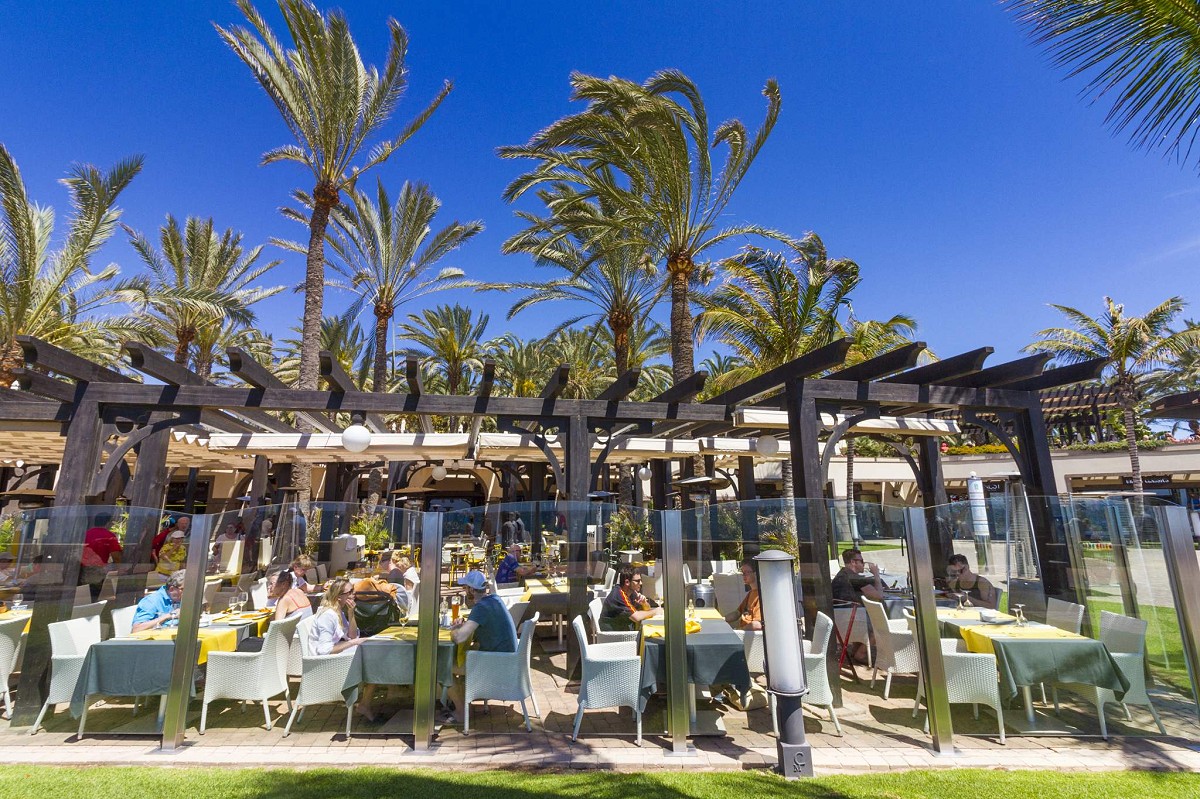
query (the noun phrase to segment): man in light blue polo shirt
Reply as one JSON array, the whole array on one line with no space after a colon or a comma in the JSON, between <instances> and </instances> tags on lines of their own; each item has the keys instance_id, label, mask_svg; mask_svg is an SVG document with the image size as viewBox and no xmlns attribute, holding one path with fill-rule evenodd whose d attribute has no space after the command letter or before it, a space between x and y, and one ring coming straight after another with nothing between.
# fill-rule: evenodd
<instances>
[{"instance_id":1,"label":"man in light blue polo shirt","mask_svg":"<svg viewBox=\"0 0 1200 799\"><path fill-rule=\"evenodd\" d=\"M181 599L185 575L185 570L177 570L170 575L166 583L154 592L144 597L137 605L132 624L131 633L158 628L169 620L178 618L178 606Z\"/></svg>"}]
</instances>

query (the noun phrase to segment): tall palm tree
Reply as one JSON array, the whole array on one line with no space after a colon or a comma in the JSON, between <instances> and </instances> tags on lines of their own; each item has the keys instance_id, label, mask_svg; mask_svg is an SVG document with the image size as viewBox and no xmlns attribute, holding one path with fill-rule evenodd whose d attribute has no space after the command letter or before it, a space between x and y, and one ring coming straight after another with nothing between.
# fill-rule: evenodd
<instances>
[{"instance_id":1,"label":"tall palm tree","mask_svg":"<svg viewBox=\"0 0 1200 799\"><path fill-rule=\"evenodd\" d=\"M432 225L442 203L425 184L405 183L393 204L382 182L378 180L375 197L357 190L350 193L351 203L342 205L334 217L334 235L330 237L336 259L334 268L350 282L346 286L359 295L348 313L356 316L364 305L369 305L375 315L373 382L375 392L387 391L388 328L397 308L431 293L464 285L462 269L447 267L433 274L434 266L484 229L480 221L464 223L453 221L434 234Z\"/></svg>"},{"instance_id":2,"label":"tall palm tree","mask_svg":"<svg viewBox=\"0 0 1200 799\"><path fill-rule=\"evenodd\" d=\"M1038 340L1026 347L1026 351L1049 353L1058 361L1069 364L1100 358L1107 361L1105 380L1116 390L1118 401L1121 405L1132 475L1133 491L1139 495L1143 489L1136 428L1138 404L1141 398L1141 388L1157 369L1170 365L1183 353L1200 346L1200 329L1188 327L1174 332L1170 325L1186 305L1177 295L1162 302L1143 316L1126 315L1124 306L1105 296L1105 312L1094 318L1075 308L1059 305L1051 306L1064 315L1072 326L1043 329L1037 333Z\"/></svg>"},{"instance_id":3,"label":"tall palm tree","mask_svg":"<svg viewBox=\"0 0 1200 799\"><path fill-rule=\"evenodd\" d=\"M886 320L858 320L851 314L844 333L850 344L845 361L845 366L851 366L871 359L911 342L917 327L916 320L907 315L897 314ZM855 487L855 464L857 436L848 432L845 437L846 477L847 482L846 505L848 524L852 540L859 541Z\"/></svg>"},{"instance_id":4,"label":"tall palm tree","mask_svg":"<svg viewBox=\"0 0 1200 799\"><path fill-rule=\"evenodd\" d=\"M264 153L262 164L288 160L309 168L313 178L304 288L305 296L297 386L309 390L317 389L325 275L324 246L330 214L340 202L340 192L352 188L360 175L385 161L423 125L452 89L448 81L431 103L396 135L363 150L388 124L408 84L406 60L408 37L397 21L389 19L388 55L382 71L364 65L344 14L335 10L324 16L309 0L280 0L280 9L295 49L285 47L249 0L237 0L238 7L251 26L215 26L219 35L248 68L275 105L295 141ZM295 471L294 484L306 499L311 487L311 473L306 467Z\"/></svg>"},{"instance_id":5,"label":"tall palm tree","mask_svg":"<svg viewBox=\"0 0 1200 799\"><path fill-rule=\"evenodd\" d=\"M175 217L169 215L160 229L158 248L143 234L125 226L132 245L149 270L149 279L143 282L145 295L141 305L152 331L150 343L165 343L172 348L175 362L184 365L196 360L196 342L202 336L208 341L216 338L227 323L237 330L252 328L256 321L253 305L282 291L285 286L261 287L256 283L279 264L279 260L260 263L263 249L261 245L246 251L242 245L242 234L230 228L218 235L212 218L189 217L182 228Z\"/></svg>"},{"instance_id":6,"label":"tall palm tree","mask_svg":"<svg viewBox=\"0 0 1200 799\"><path fill-rule=\"evenodd\" d=\"M769 80L762 91L768 101L765 121L751 137L741 120L733 119L710 131L706 109L697 86L678 70L664 70L640 84L614 77L603 79L578 73L571 75L572 99L588 103L584 111L562 118L536 134L526 145L500 148L501 157L533 159L537 165L508 186L504 195L510 202L536 189L548 212L506 243L506 251L521 249L530 233L540 235L547 248L568 238L582 236L586 242L601 242L613 235L641 237L640 251L664 262L671 303L671 353L674 380L684 380L693 373L693 320L690 289L699 260L720 243L752 234L787 240L782 234L750 223L721 228L733 195L773 129L780 109L780 93L775 81ZM711 149L726 147L724 165L714 174Z\"/></svg>"},{"instance_id":7,"label":"tall palm tree","mask_svg":"<svg viewBox=\"0 0 1200 799\"><path fill-rule=\"evenodd\" d=\"M319 351L329 351L334 359L345 371L359 390L370 391L374 359L374 338L366 334L359 323L352 316L344 315L336 317L326 317L322 324L319 340ZM304 345L302 331L298 328L291 329L299 337L283 339L281 357L273 371L283 382L295 387L299 382L301 358Z\"/></svg>"},{"instance_id":8,"label":"tall palm tree","mask_svg":"<svg viewBox=\"0 0 1200 799\"><path fill-rule=\"evenodd\" d=\"M593 320L606 326L618 374L631 368L631 333L636 326L644 322L662 294L662 287L652 264L627 236L619 240L611 236L597 243L594 250L586 250L575 240L562 240L556 245L544 245L533 235L525 239L524 249L537 253L537 265L566 271L566 275L548 280L493 284L487 287L504 291L519 290L529 292L512 306L508 314L509 320L522 311L548 301L572 301L591 306L594 310L569 316L551 331L551 336L584 320ZM532 215L517 214L532 220Z\"/></svg>"},{"instance_id":9,"label":"tall palm tree","mask_svg":"<svg viewBox=\"0 0 1200 799\"><path fill-rule=\"evenodd\" d=\"M194 372L206 379L214 379L213 368L217 363L226 363L226 350L230 347L238 347L255 359L258 363L269 368L273 367L274 342L271 336L253 327L242 327L232 322L227 322L223 325L206 327L198 333L193 343L194 359ZM219 381L229 380L229 375L219 375L215 377Z\"/></svg>"},{"instance_id":10,"label":"tall palm tree","mask_svg":"<svg viewBox=\"0 0 1200 799\"><path fill-rule=\"evenodd\" d=\"M1184 161L1192 160L1193 145L1200 130L1200 6L1193 2L1135 2L1131 0L1007 0L1008 5L1037 44L1045 46L1059 66L1067 68L1070 76L1088 75L1083 94L1095 100L1106 99L1113 103L1106 120L1116 133L1129 130L1132 144L1147 150L1162 148Z\"/></svg>"},{"instance_id":11,"label":"tall palm tree","mask_svg":"<svg viewBox=\"0 0 1200 799\"><path fill-rule=\"evenodd\" d=\"M553 354L542 339L522 339L510 332L488 343L487 347L489 355L496 363L496 378L501 390L505 395L515 397L537 397L544 386L549 375L557 365Z\"/></svg>"},{"instance_id":12,"label":"tall palm tree","mask_svg":"<svg viewBox=\"0 0 1200 799\"><path fill-rule=\"evenodd\" d=\"M449 305L444 304L417 314L408 314L408 321L400 325L400 337L415 345L405 351L421 356L422 361L444 377L448 394L461 394L471 387L473 376L481 370L486 348L483 336L490 317L485 313L474 315L470 309L457 304Z\"/></svg>"},{"instance_id":13,"label":"tall palm tree","mask_svg":"<svg viewBox=\"0 0 1200 799\"><path fill-rule=\"evenodd\" d=\"M36 205L30 198L16 162L6 148L0 144L0 389L12 385L13 371L24 363L21 349L16 342L17 335L33 336L86 357L110 360L120 340L146 334L146 325L130 314L111 314L112 305L139 293L127 284L113 284L120 271L115 264L93 272L91 262L94 255L113 235L122 212L115 204L119 195L141 170L142 157L127 158L105 173L90 165L76 165L62 182L69 190L73 212L67 221L68 231L59 249L51 250L55 217L52 209ZM110 313L100 316L101 308Z\"/></svg>"}]
</instances>

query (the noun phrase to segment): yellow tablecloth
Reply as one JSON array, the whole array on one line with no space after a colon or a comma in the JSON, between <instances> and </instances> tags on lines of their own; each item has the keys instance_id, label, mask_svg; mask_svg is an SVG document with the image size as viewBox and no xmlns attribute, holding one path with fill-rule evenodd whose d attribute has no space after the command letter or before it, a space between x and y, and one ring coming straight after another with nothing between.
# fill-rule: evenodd
<instances>
[{"instance_id":1,"label":"yellow tablecloth","mask_svg":"<svg viewBox=\"0 0 1200 799\"><path fill-rule=\"evenodd\" d=\"M26 618L26 624L24 630L25 634L29 632L29 621L32 615L32 610L9 610L3 613L0 613L0 621L6 621L18 618Z\"/></svg>"},{"instance_id":2,"label":"yellow tablecloth","mask_svg":"<svg viewBox=\"0 0 1200 799\"><path fill-rule=\"evenodd\" d=\"M236 614L224 613L218 614L212 617L213 624L234 626L242 626L240 622L248 621L247 627L249 635L263 636L273 617L273 611L269 610L265 612L253 611L242 612ZM239 624L229 624L236 620Z\"/></svg>"},{"instance_id":3,"label":"yellow tablecloth","mask_svg":"<svg viewBox=\"0 0 1200 799\"><path fill-rule=\"evenodd\" d=\"M984 623L980 618L980 609L962 609L964 610L942 608L937 610L937 616L939 620L974 621ZM996 611L994 619L1004 621L1015 620L1015 616Z\"/></svg>"},{"instance_id":4,"label":"yellow tablecloth","mask_svg":"<svg viewBox=\"0 0 1200 799\"><path fill-rule=\"evenodd\" d=\"M998 626L982 624L961 628L961 634L970 652L990 654L994 653L993 639L1054 640L1088 640L1083 636L1051 626L1030 626L1020 627L1013 624Z\"/></svg>"},{"instance_id":5,"label":"yellow tablecloth","mask_svg":"<svg viewBox=\"0 0 1200 799\"><path fill-rule=\"evenodd\" d=\"M207 661L209 652L216 651L235 651L238 643L238 633L235 628L227 627L210 627L198 629L200 648L198 663L202 664ZM145 640L174 640L179 632L177 628L140 631L132 634L130 638Z\"/></svg>"},{"instance_id":6,"label":"yellow tablecloth","mask_svg":"<svg viewBox=\"0 0 1200 799\"><path fill-rule=\"evenodd\" d=\"M404 626L394 625L386 628L372 637L378 639L385 639L416 642L418 635L418 628L415 626ZM438 640L443 643L452 642L451 633L450 629L439 627L438 634Z\"/></svg>"}]
</instances>

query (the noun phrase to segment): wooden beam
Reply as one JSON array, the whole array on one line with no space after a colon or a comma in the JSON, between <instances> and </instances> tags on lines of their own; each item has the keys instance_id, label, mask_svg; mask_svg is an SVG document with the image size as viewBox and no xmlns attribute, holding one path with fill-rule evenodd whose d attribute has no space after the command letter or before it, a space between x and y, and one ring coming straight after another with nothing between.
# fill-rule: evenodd
<instances>
[{"instance_id":1,"label":"wooden beam","mask_svg":"<svg viewBox=\"0 0 1200 799\"><path fill-rule=\"evenodd\" d=\"M1046 365L1053 357L1048 354L1037 354L1001 364L950 380L940 381L940 385L976 388L1002 386L1041 375Z\"/></svg>"},{"instance_id":2,"label":"wooden beam","mask_svg":"<svg viewBox=\"0 0 1200 799\"><path fill-rule=\"evenodd\" d=\"M74 406L70 403L51 402L43 399L30 397L21 401L6 401L0 404L0 422L69 422L74 412Z\"/></svg>"},{"instance_id":3,"label":"wooden beam","mask_svg":"<svg viewBox=\"0 0 1200 799\"><path fill-rule=\"evenodd\" d=\"M624 399L636 389L640 376L641 368L634 368L627 371L618 376L614 382L598 395L597 399L607 401L614 401Z\"/></svg>"},{"instance_id":4,"label":"wooden beam","mask_svg":"<svg viewBox=\"0 0 1200 799\"><path fill-rule=\"evenodd\" d=\"M1108 363L1108 359L1100 358L1049 370L1037 377L1004 385L1005 389L1038 391L1066 386L1086 381L1099 379Z\"/></svg>"},{"instance_id":5,"label":"wooden beam","mask_svg":"<svg viewBox=\"0 0 1200 799\"><path fill-rule=\"evenodd\" d=\"M420 396L424 394L422 375L418 356L410 355L405 358L405 374L410 396ZM426 416L422 416L417 419L422 433L434 433L431 419Z\"/></svg>"},{"instance_id":6,"label":"wooden beam","mask_svg":"<svg viewBox=\"0 0 1200 799\"><path fill-rule=\"evenodd\" d=\"M26 363L81 382L135 383L131 378L62 349L28 336L17 336L16 340L23 350Z\"/></svg>"},{"instance_id":7,"label":"wooden beam","mask_svg":"<svg viewBox=\"0 0 1200 799\"><path fill-rule=\"evenodd\" d=\"M914 366L921 353L926 349L926 342L912 342L855 365L831 373L827 378L834 379L864 381L875 380L902 370L908 369Z\"/></svg>"},{"instance_id":8,"label":"wooden beam","mask_svg":"<svg viewBox=\"0 0 1200 799\"><path fill-rule=\"evenodd\" d=\"M243 350L237 347L230 347L226 350L229 363L229 371L255 388L265 390L289 390L285 384ZM299 414L319 431L329 433L340 432L340 427L319 415L303 413ZM242 404L240 407L253 407Z\"/></svg>"},{"instance_id":9,"label":"wooden beam","mask_svg":"<svg viewBox=\"0 0 1200 799\"><path fill-rule=\"evenodd\" d=\"M1159 418L1186 420L1200 418L1200 390L1166 396L1153 402L1150 407L1149 416ZM0 413L7 409L0 406Z\"/></svg>"},{"instance_id":10,"label":"wooden beam","mask_svg":"<svg viewBox=\"0 0 1200 799\"><path fill-rule=\"evenodd\" d=\"M161 354L145 343L132 341L123 343L122 349L133 368L151 377L173 385L213 385L213 383ZM295 428L263 412L246 409L238 414L267 432L282 433L298 432ZM246 426L239 423L232 427L236 430L246 430Z\"/></svg>"},{"instance_id":11,"label":"wooden beam","mask_svg":"<svg viewBox=\"0 0 1200 799\"><path fill-rule=\"evenodd\" d=\"M483 366L480 382L476 394L477 398L486 399L490 397L494 386L495 379L496 365L494 361L490 359L484 359Z\"/></svg>"},{"instance_id":12,"label":"wooden beam","mask_svg":"<svg viewBox=\"0 0 1200 799\"><path fill-rule=\"evenodd\" d=\"M843 338L753 378L705 402L710 405L732 405L749 400L779 388L789 381L810 376L839 366L843 363L851 343Z\"/></svg>"},{"instance_id":13,"label":"wooden beam","mask_svg":"<svg viewBox=\"0 0 1200 799\"><path fill-rule=\"evenodd\" d=\"M570 370L568 365L563 364L557 367L549 379L539 396L542 399L556 400L560 397L568 382Z\"/></svg>"},{"instance_id":14,"label":"wooden beam","mask_svg":"<svg viewBox=\"0 0 1200 799\"><path fill-rule=\"evenodd\" d=\"M854 403L875 403L885 406L909 406L925 410L946 408L951 409L962 407L993 410L1019 409L1025 407L1030 393L999 388L965 387L938 385L918 385L881 383L863 383L823 379L803 381L813 386L806 390L806 396L843 405ZM883 411L894 416L894 410L885 407Z\"/></svg>"},{"instance_id":15,"label":"wooden beam","mask_svg":"<svg viewBox=\"0 0 1200 799\"><path fill-rule=\"evenodd\" d=\"M650 400L651 402L680 403L689 402L703 390L709 376L708 372L704 370L698 370L690 376L679 382L674 384L665 391Z\"/></svg>"},{"instance_id":16,"label":"wooden beam","mask_svg":"<svg viewBox=\"0 0 1200 799\"><path fill-rule=\"evenodd\" d=\"M946 381L979 371L986 360L995 350L991 347L984 347L953 356L885 378L880 382L889 383L922 384L942 384Z\"/></svg>"},{"instance_id":17,"label":"wooden beam","mask_svg":"<svg viewBox=\"0 0 1200 799\"><path fill-rule=\"evenodd\" d=\"M81 398L85 383L69 383L26 368L19 367L13 371L14 380L20 385L21 390L26 391L31 394L65 403L75 403Z\"/></svg>"},{"instance_id":18,"label":"wooden beam","mask_svg":"<svg viewBox=\"0 0 1200 799\"><path fill-rule=\"evenodd\" d=\"M337 392L358 391L357 387L340 363L333 356L331 352L323 350L319 354L319 372L333 391ZM365 426L375 433L389 432L386 423L382 417L373 413L367 413L365 419Z\"/></svg>"}]
</instances>

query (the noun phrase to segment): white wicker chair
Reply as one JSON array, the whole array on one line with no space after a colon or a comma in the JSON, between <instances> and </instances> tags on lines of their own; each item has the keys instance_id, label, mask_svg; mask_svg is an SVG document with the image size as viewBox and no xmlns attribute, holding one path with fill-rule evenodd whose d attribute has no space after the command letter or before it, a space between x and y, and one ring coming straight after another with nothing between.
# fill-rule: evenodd
<instances>
[{"instance_id":1,"label":"white wicker chair","mask_svg":"<svg viewBox=\"0 0 1200 799\"><path fill-rule=\"evenodd\" d=\"M729 573L718 573L713 574L711 579L714 591L715 600L718 612L725 616L735 611L742 601L746 594L745 584L739 572Z\"/></svg>"},{"instance_id":2,"label":"white wicker chair","mask_svg":"<svg viewBox=\"0 0 1200 799\"><path fill-rule=\"evenodd\" d=\"M268 699L283 693L289 711L291 706L286 670L291 640L300 619L292 618L273 622L268 628L260 652L213 652L209 653L199 732L205 734L208 707L211 702L222 699L249 701L261 701L267 730L273 729Z\"/></svg>"},{"instance_id":3,"label":"white wicker chair","mask_svg":"<svg viewBox=\"0 0 1200 799\"><path fill-rule=\"evenodd\" d=\"M639 687L641 660L638 654L636 640L607 643L589 644L582 617L577 615L572 624L580 645L582 673L572 737L572 741L577 740L584 710L629 707L633 709L637 730L636 745L642 746L642 721L639 706Z\"/></svg>"},{"instance_id":4,"label":"white wicker chair","mask_svg":"<svg viewBox=\"0 0 1200 799\"><path fill-rule=\"evenodd\" d=\"M978 705L983 704L992 708L997 716L1000 744L1006 743L1002 706L999 694L996 660L994 654L972 653L960 651L963 641L956 639L940 639L946 676L946 685L949 703L971 703L975 720L979 718ZM923 696L923 680L918 670L917 689L912 716L916 718ZM906 623L915 640L915 618L905 609ZM929 724L927 715L923 729L928 732Z\"/></svg>"},{"instance_id":5,"label":"white wicker chair","mask_svg":"<svg viewBox=\"0 0 1200 799\"><path fill-rule=\"evenodd\" d=\"M268 592L265 579L259 579L253 584L248 592L253 608L259 610L267 608Z\"/></svg>"},{"instance_id":6,"label":"white wicker chair","mask_svg":"<svg viewBox=\"0 0 1200 799\"><path fill-rule=\"evenodd\" d=\"M829 712L830 718L836 732L839 736L843 734L834 709L834 698L826 665L829 654L829 640L832 636L833 624L832 620L822 612L818 612L814 622L811 641L806 642L805 661L806 680L809 690L803 700L806 704L823 707ZM775 698L772 694L771 699L773 704Z\"/></svg>"},{"instance_id":7,"label":"white wicker chair","mask_svg":"<svg viewBox=\"0 0 1200 799\"><path fill-rule=\"evenodd\" d=\"M4 718L10 718L13 704L9 689L9 680L12 673L15 669L24 639L24 629L28 620L22 617L0 621L0 690L4 704Z\"/></svg>"},{"instance_id":8,"label":"white wicker chair","mask_svg":"<svg viewBox=\"0 0 1200 799\"><path fill-rule=\"evenodd\" d=\"M713 575L720 574L732 574L739 572L737 560L709 560L710 566Z\"/></svg>"},{"instance_id":9,"label":"white wicker chair","mask_svg":"<svg viewBox=\"0 0 1200 799\"><path fill-rule=\"evenodd\" d=\"M84 605L92 602L91 588L90 585L85 584L77 587L75 591L75 596L73 604L76 606Z\"/></svg>"},{"instance_id":10,"label":"white wicker chair","mask_svg":"<svg viewBox=\"0 0 1200 799\"><path fill-rule=\"evenodd\" d=\"M1064 688L1085 698L1097 708L1102 737L1108 739L1104 709L1107 704L1120 704L1125 712L1127 720L1133 720L1127 705L1147 706L1161 734L1166 735L1165 728L1147 693L1144 664L1145 637L1148 625L1146 621L1102 610L1100 621L1100 639L1112 655L1114 661L1130 685L1122 700L1118 700L1111 690L1091 685L1070 683L1056 685L1053 690L1056 714L1059 708L1058 688Z\"/></svg>"},{"instance_id":11,"label":"white wicker chair","mask_svg":"<svg viewBox=\"0 0 1200 799\"><path fill-rule=\"evenodd\" d=\"M98 615L88 618L84 618L52 623L47 626L51 644L51 679L46 699L30 731L31 735L36 734L47 711L53 705L70 701L80 674L86 654L91 645L100 641L100 625Z\"/></svg>"},{"instance_id":12,"label":"white wicker chair","mask_svg":"<svg viewBox=\"0 0 1200 799\"><path fill-rule=\"evenodd\" d=\"M858 643L864 645L868 664L872 659L872 646L869 620L865 608L860 605L856 606L848 605L833 608L835 625L839 641L839 646ZM852 660L847 659L852 669L854 665Z\"/></svg>"},{"instance_id":13,"label":"white wicker chair","mask_svg":"<svg viewBox=\"0 0 1200 799\"><path fill-rule=\"evenodd\" d=\"M100 617L108 601L99 601L99 602L77 605L72 608L71 619L82 619L96 617Z\"/></svg>"},{"instance_id":14,"label":"white wicker chair","mask_svg":"<svg viewBox=\"0 0 1200 799\"><path fill-rule=\"evenodd\" d=\"M508 609L514 624L514 629L520 626L521 620L530 604L527 599L522 601L516 601L508 605Z\"/></svg>"},{"instance_id":15,"label":"white wicker chair","mask_svg":"<svg viewBox=\"0 0 1200 799\"><path fill-rule=\"evenodd\" d=\"M534 613L530 620L521 625L516 652L511 653L472 651L467 652L465 667L466 672L463 717L463 735L469 734L470 704L477 700L491 700L520 703L527 731L532 731L525 699L531 700L535 717L540 717L540 711L533 693L530 675L530 655L533 631L540 614Z\"/></svg>"},{"instance_id":16,"label":"white wicker chair","mask_svg":"<svg viewBox=\"0 0 1200 799\"><path fill-rule=\"evenodd\" d=\"M302 660L302 676L297 695L292 704L292 711L285 729L284 738L289 735L293 724L306 706L330 702L342 702L346 708L346 736L350 738L353 707L353 697L348 698L342 693L356 655L355 648L349 648L337 654L317 655L311 653L310 644L311 629L316 620L316 616L311 616L297 624L296 635L301 642Z\"/></svg>"},{"instance_id":17,"label":"white wicker chair","mask_svg":"<svg viewBox=\"0 0 1200 799\"><path fill-rule=\"evenodd\" d=\"M126 607L114 609L111 614L113 625L113 637L118 638L130 637L131 633L133 619L136 613L136 605L131 605Z\"/></svg>"},{"instance_id":18,"label":"white wicker chair","mask_svg":"<svg viewBox=\"0 0 1200 799\"><path fill-rule=\"evenodd\" d=\"M602 644L626 642L636 642L639 634L637 630L625 631L606 631L601 629L599 625L604 601L603 599L594 599L589 602L588 609L588 615L594 638L597 644Z\"/></svg>"},{"instance_id":19,"label":"white wicker chair","mask_svg":"<svg viewBox=\"0 0 1200 799\"><path fill-rule=\"evenodd\" d=\"M876 655L871 684L874 687L878 672L885 671L886 677L883 698L889 699L892 678L894 674L916 674L920 668L917 643L905 620L889 620L882 604L864 597L863 602L874 631L876 651Z\"/></svg>"},{"instance_id":20,"label":"white wicker chair","mask_svg":"<svg viewBox=\"0 0 1200 799\"><path fill-rule=\"evenodd\" d=\"M1083 605L1064 601L1050 597L1047 601L1046 616L1046 623L1057 628L1079 634L1085 609Z\"/></svg>"}]
</instances>

